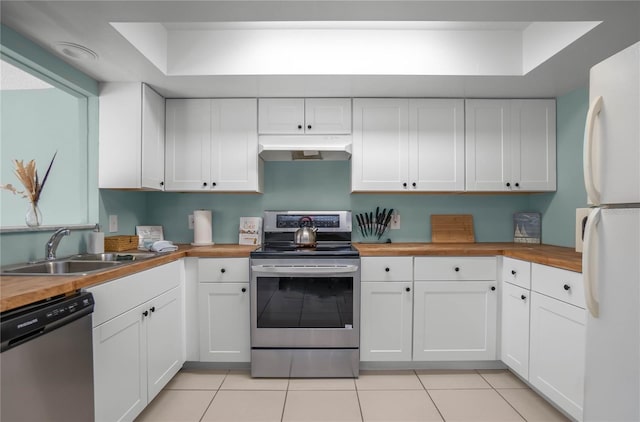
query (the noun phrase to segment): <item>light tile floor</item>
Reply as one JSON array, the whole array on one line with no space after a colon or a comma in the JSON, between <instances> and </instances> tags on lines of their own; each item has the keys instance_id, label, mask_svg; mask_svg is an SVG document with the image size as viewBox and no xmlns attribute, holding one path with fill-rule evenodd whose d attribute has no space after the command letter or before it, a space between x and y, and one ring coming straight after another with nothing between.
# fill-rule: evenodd
<instances>
[{"instance_id":1,"label":"light tile floor","mask_svg":"<svg viewBox=\"0 0 640 422\"><path fill-rule=\"evenodd\" d=\"M207 422L211 421L230 422L261 421L290 422L330 422L349 421L409 422L427 421L492 422L507 421L550 422L569 421L565 417L507 370L451 371L432 370L388 371L361 371L359 379L252 379L247 371L182 370L173 379L136 420L138 422Z\"/></svg>"}]
</instances>

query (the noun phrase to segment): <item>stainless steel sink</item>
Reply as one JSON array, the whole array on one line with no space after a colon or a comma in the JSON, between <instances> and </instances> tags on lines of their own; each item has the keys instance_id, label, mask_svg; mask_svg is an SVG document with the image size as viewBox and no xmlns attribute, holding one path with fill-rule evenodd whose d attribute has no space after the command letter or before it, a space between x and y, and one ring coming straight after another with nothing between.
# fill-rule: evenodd
<instances>
[{"instance_id":1,"label":"stainless steel sink","mask_svg":"<svg viewBox=\"0 0 640 422\"><path fill-rule=\"evenodd\" d=\"M119 262L134 261L152 258L158 255L154 253L135 252L129 253L123 252L117 253L111 252L113 253L86 254L82 254L73 256L69 258L70 260L81 261L117 261Z\"/></svg>"},{"instance_id":2,"label":"stainless steel sink","mask_svg":"<svg viewBox=\"0 0 640 422\"><path fill-rule=\"evenodd\" d=\"M9 267L2 269L2 274L9 275L68 275L87 274L115 267L125 263L122 261L91 261L69 260L58 260L56 261L48 261Z\"/></svg>"}]
</instances>

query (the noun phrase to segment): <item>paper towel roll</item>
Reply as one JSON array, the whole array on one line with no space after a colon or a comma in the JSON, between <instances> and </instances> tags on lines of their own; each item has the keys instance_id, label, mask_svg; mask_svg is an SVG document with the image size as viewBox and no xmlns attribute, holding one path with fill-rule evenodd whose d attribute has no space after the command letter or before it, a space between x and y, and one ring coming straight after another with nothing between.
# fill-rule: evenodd
<instances>
[{"instance_id":1,"label":"paper towel roll","mask_svg":"<svg viewBox=\"0 0 640 422\"><path fill-rule=\"evenodd\" d=\"M212 245L212 212L209 210L194 210L194 240L193 245Z\"/></svg>"}]
</instances>

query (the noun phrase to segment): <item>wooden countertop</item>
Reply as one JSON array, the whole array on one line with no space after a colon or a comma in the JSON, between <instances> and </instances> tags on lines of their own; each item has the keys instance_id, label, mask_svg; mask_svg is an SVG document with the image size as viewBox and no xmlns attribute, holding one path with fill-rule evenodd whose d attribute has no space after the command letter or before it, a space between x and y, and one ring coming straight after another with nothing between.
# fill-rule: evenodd
<instances>
[{"instance_id":1,"label":"wooden countertop","mask_svg":"<svg viewBox=\"0 0 640 422\"><path fill-rule=\"evenodd\" d=\"M456 244L438 243L383 243L377 244L355 243L354 245L359 251L361 257L374 256L487 256L502 255L577 272L582 272L582 254L577 252L572 248L547 245L537 245L513 243L460 243Z\"/></svg>"},{"instance_id":2,"label":"wooden countertop","mask_svg":"<svg viewBox=\"0 0 640 422\"><path fill-rule=\"evenodd\" d=\"M91 274L83 275L55 276L0 276L0 313L8 310L54 296L71 293L79 289L85 288L126 276L186 257L210 257L214 258L229 257L248 257L250 252L257 247L252 246L229 244L220 244L204 247L196 247L189 245L179 245L178 251L160 255L154 258L128 263L115 268Z\"/></svg>"},{"instance_id":3,"label":"wooden countertop","mask_svg":"<svg viewBox=\"0 0 640 422\"><path fill-rule=\"evenodd\" d=\"M190 245L180 245L178 251L160 255L154 258L125 264L116 268L86 275L66 276L2 276L0 280L0 308L1 312L61 294L68 294L75 291L129 275L186 257L215 258L246 257L257 247L232 244L220 244L216 245L195 247ZM373 256L487 256L502 255L578 272L582 271L581 264L581 254L569 248L545 245L530 245L510 243L437 244L429 243L409 243L371 244L357 243L353 245L359 250L362 257Z\"/></svg>"}]
</instances>

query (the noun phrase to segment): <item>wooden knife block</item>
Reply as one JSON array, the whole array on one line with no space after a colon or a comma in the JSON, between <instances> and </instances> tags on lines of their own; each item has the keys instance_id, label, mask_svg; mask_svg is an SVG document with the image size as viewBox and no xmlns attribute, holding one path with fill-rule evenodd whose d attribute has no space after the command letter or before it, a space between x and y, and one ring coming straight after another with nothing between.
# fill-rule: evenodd
<instances>
[{"instance_id":1,"label":"wooden knife block","mask_svg":"<svg viewBox=\"0 0 640 422\"><path fill-rule=\"evenodd\" d=\"M475 241L473 222L473 216L469 214L450 214L448 215L431 215L431 230L433 243L474 243Z\"/></svg>"}]
</instances>

